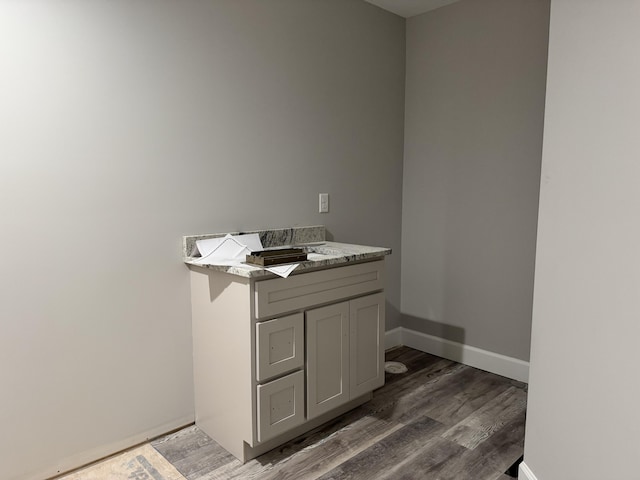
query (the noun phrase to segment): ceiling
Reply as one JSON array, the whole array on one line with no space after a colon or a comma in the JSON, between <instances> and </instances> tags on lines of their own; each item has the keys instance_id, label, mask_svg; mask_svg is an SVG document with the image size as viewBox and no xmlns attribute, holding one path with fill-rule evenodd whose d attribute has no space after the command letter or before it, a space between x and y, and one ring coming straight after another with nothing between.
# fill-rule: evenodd
<instances>
[{"instance_id":1,"label":"ceiling","mask_svg":"<svg viewBox=\"0 0 640 480\"><path fill-rule=\"evenodd\" d=\"M434 9L456 2L457 0L365 0L367 2L406 18L421 14Z\"/></svg>"}]
</instances>

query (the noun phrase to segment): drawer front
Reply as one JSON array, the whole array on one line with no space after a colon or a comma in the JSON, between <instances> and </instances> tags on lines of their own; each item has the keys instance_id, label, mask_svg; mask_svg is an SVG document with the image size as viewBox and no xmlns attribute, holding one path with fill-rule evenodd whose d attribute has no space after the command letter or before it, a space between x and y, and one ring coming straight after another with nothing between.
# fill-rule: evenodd
<instances>
[{"instance_id":1,"label":"drawer front","mask_svg":"<svg viewBox=\"0 0 640 480\"><path fill-rule=\"evenodd\" d=\"M258 382L262 382L271 378L302 367L304 363L304 318L302 312L292 315L256 324L256 377Z\"/></svg>"},{"instance_id":2,"label":"drawer front","mask_svg":"<svg viewBox=\"0 0 640 480\"><path fill-rule=\"evenodd\" d=\"M257 428L258 442L262 442L281 434L305 422L304 411L304 373L299 371L257 387Z\"/></svg>"},{"instance_id":3,"label":"drawer front","mask_svg":"<svg viewBox=\"0 0 640 480\"><path fill-rule=\"evenodd\" d=\"M255 287L255 312L256 318L263 318L309 307L371 292L384 289L384 261L375 261L342 267L339 267L287 277L256 282Z\"/></svg>"}]
</instances>

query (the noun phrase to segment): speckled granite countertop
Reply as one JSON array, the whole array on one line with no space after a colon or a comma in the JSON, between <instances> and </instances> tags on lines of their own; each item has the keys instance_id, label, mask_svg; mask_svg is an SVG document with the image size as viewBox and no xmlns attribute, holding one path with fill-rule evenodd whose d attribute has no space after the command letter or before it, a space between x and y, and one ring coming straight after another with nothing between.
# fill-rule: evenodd
<instances>
[{"instance_id":1,"label":"speckled granite countertop","mask_svg":"<svg viewBox=\"0 0 640 480\"><path fill-rule=\"evenodd\" d=\"M307 251L308 257L307 261L299 262L299 266L293 271L292 275L302 273L309 270L339 266L350 263L380 259L391 253L391 248L367 246L326 241L326 232L324 226L313 226L311 227L298 227L287 229L268 230L244 232L228 232L234 235L253 233L258 233L264 248L270 248L291 245L303 248ZM201 265L195 262L197 257L193 257L197 240L222 237L228 233L187 236L183 237L183 250L184 260L186 264L249 278L255 278L265 276L274 277L274 274L259 267L246 264L228 265Z\"/></svg>"}]
</instances>

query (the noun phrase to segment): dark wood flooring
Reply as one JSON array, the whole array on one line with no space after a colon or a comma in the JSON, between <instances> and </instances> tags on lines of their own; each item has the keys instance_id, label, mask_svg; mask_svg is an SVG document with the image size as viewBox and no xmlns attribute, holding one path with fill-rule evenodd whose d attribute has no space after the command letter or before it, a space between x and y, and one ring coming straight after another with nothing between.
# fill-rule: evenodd
<instances>
[{"instance_id":1,"label":"dark wood flooring","mask_svg":"<svg viewBox=\"0 0 640 480\"><path fill-rule=\"evenodd\" d=\"M386 374L386 385L376 391L371 401L308 433L243 465L195 426L189 427L153 441L152 445L189 480L221 480L232 479L279 480L414 479L437 480L513 480L507 473L523 453L527 385L515 381L405 347L401 347L387 352L387 360L403 362L409 370L401 374Z\"/></svg>"}]
</instances>

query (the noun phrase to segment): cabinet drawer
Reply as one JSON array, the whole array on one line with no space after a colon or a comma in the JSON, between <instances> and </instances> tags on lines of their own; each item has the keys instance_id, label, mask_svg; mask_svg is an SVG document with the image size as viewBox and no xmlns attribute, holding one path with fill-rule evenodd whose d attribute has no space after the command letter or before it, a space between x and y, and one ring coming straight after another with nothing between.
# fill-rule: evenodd
<instances>
[{"instance_id":1,"label":"cabinet drawer","mask_svg":"<svg viewBox=\"0 0 640 480\"><path fill-rule=\"evenodd\" d=\"M262 382L271 378L304 366L304 319L302 313L292 315L256 324L256 377L258 382Z\"/></svg>"},{"instance_id":2,"label":"cabinet drawer","mask_svg":"<svg viewBox=\"0 0 640 480\"><path fill-rule=\"evenodd\" d=\"M301 370L263 385L257 385L257 428L258 442L263 442L280 434L304 422L304 375Z\"/></svg>"},{"instance_id":3,"label":"cabinet drawer","mask_svg":"<svg viewBox=\"0 0 640 480\"><path fill-rule=\"evenodd\" d=\"M383 289L384 285L384 261L374 261L365 263L339 267L287 277L256 282L255 287L255 312L256 318L262 318L326 303Z\"/></svg>"}]
</instances>

